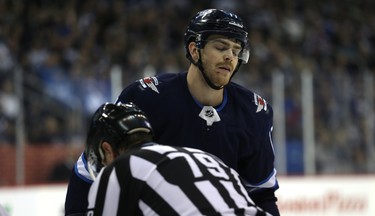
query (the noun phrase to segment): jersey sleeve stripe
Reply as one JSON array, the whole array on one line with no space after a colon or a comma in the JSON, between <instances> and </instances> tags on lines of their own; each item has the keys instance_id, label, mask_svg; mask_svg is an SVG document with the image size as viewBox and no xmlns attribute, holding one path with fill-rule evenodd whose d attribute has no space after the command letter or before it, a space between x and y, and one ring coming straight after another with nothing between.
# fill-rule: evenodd
<instances>
[{"instance_id":1,"label":"jersey sleeve stripe","mask_svg":"<svg viewBox=\"0 0 375 216\"><path fill-rule=\"evenodd\" d=\"M262 182L258 184L251 184L247 182L244 182L245 186L253 188L251 187L257 188L253 190L264 188L273 188L278 186L277 180L276 177L276 173L277 173L276 169L273 169L272 173L270 175L267 179Z\"/></svg>"},{"instance_id":2,"label":"jersey sleeve stripe","mask_svg":"<svg viewBox=\"0 0 375 216\"><path fill-rule=\"evenodd\" d=\"M79 178L88 183L92 183L93 181L93 180L87 168L87 162L84 156L84 153L82 153L76 163L74 168L75 170L75 172Z\"/></svg>"}]
</instances>

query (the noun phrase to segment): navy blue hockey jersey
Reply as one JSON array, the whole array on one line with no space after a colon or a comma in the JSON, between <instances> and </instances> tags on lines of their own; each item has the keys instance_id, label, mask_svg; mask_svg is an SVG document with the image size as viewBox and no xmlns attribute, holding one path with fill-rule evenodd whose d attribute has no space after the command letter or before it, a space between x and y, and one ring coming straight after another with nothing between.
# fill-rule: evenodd
<instances>
[{"instance_id":1,"label":"navy blue hockey jersey","mask_svg":"<svg viewBox=\"0 0 375 216\"><path fill-rule=\"evenodd\" d=\"M266 215L266 213L254 205L254 203L249 197L236 171L223 164L217 157L197 149L168 146L148 143L145 147L134 149L120 156L116 160L101 171L91 187L89 195L88 215L103 215L107 216L126 215L244 215Z\"/></svg>"},{"instance_id":2,"label":"navy blue hockey jersey","mask_svg":"<svg viewBox=\"0 0 375 216\"><path fill-rule=\"evenodd\" d=\"M149 77L141 79L125 88L115 103L123 103L132 102L138 105L147 114L156 136L156 142L168 145L176 145L197 148L215 155L222 159L224 163L237 170L246 183L247 189L254 200L262 206L260 202L266 200L275 202L274 192L278 187L274 165L274 154L271 136L273 120L273 112L270 105L258 95L243 87L232 82L224 88L224 99L221 105L214 107L203 106L193 98L188 89L187 82L187 73L179 73L177 74L162 74L156 77ZM268 207L263 207L266 211Z\"/></svg>"}]
</instances>

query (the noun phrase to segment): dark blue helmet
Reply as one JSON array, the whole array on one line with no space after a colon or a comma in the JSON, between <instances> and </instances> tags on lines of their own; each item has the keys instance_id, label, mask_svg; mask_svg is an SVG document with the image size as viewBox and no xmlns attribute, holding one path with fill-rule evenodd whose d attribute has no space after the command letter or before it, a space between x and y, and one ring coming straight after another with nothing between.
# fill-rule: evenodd
<instances>
[{"instance_id":1,"label":"dark blue helmet","mask_svg":"<svg viewBox=\"0 0 375 216\"><path fill-rule=\"evenodd\" d=\"M124 142L124 139L130 135L139 132L153 134L153 130L145 113L141 110L133 103L119 104L105 103L98 108L92 117L86 143L85 154L88 161L89 169L92 175L96 176L96 175L102 167L102 160L105 158L100 145L105 141L109 143L114 151L117 152L120 148L125 147L129 144Z\"/></svg>"},{"instance_id":2,"label":"dark blue helmet","mask_svg":"<svg viewBox=\"0 0 375 216\"><path fill-rule=\"evenodd\" d=\"M247 34L248 36L248 31L241 18L235 14L221 10L215 9L208 9L199 12L192 18L185 32L184 39L185 47L187 54L187 58L191 61L191 57L188 50L188 46L190 42L196 42L198 47L199 48L203 48L208 37L209 36L215 34L219 35L223 35L231 39L234 39L240 42L242 46L242 51L239 56L240 63L247 63L250 54L248 41Z\"/></svg>"}]
</instances>

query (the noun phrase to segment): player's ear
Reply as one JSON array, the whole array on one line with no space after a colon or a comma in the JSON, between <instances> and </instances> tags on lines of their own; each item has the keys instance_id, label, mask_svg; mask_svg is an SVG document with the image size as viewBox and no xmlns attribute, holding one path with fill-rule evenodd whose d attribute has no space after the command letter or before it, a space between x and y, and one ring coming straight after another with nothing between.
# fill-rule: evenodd
<instances>
[{"instance_id":1,"label":"player's ear","mask_svg":"<svg viewBox=\"0 0 375 216\"><path fill-rule=\"evenodd\" d=\"M104 141L102 144L102 148L104 155L104 159L102 160L104 165L108 165L110 163L114 160L116 156L114 151L113 151L112 147L108 142Z\"/></svg>"},{"instance_id":2,"label":"player's ear","mask_svg":"<svg viewBox=\"0 0 375 216\"><path fill-rule=\"evenodd\" d=\"M190 42L188 46L189 52L194 62L197 62L199 58L199 51L197 47L195 42Z\"/></svg>"}]
</instances>

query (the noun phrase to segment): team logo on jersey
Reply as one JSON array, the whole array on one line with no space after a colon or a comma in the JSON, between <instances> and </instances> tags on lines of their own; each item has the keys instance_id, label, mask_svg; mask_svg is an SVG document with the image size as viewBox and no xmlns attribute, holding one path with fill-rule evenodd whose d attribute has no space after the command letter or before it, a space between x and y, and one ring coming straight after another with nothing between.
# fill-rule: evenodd
<instances>
[{"instance_id":1,"label":"team logo on jersey","mask_svg":"<svg viewBox=\"0 0 375 216\"><path fill-rule=\"evenodd\" d=\"M261 111L262 110L267 111L267 104L266 100L261 97L258 95L254 93L254 101L257 106L257 110L256 111L257 113Z\"/></svg>"},{"instance_id":2,"label":"team logo on jersey","mask_svg":"<svg viewBox=\"0 0 375 216\"><path fill-rule=\"evenodd\" d=\"M214 122L218 122L221 121L220 117L217 112L216 109L211 106L204 106L201 111L199 115L200 117L206 121L207 125L207 126L211 126Z\"/></svg>"},{"instance_id":3,"label":"team logo on jersey","mask_svg":"<svg viewBox=\"0 0 375 216\"><path fill-rule=\"evenodd\" d=\"M159 84L159 83L156 77L146 77L144 78L139 80L139 81L143 88L145 88L145 89L149 87L150 88L154 91L158 93L159 93L159 92L156 86Z\"/></svg>"}]
</instances>

